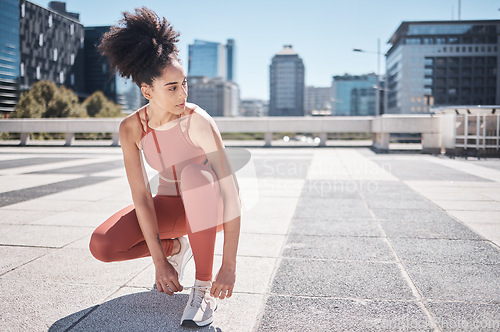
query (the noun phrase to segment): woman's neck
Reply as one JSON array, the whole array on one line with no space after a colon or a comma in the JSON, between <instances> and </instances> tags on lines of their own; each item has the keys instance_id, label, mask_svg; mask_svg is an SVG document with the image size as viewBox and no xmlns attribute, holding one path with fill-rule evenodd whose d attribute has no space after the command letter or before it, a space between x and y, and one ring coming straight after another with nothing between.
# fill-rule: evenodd
<instances>
[{"instance_id":1,"label":"woman's neck","mask_svg":"<svg viewBox=\"0 0 500 332\"><path fill-rule=\"evenodd\" d=\"M158 125L154 125L155 127L159 127L180 117L181 116L170 112L161 110L156 108L152 105L147 103L146 108L147 113L148 117L148 120L149 124L153 123Z\"/></svg>"}]
</instances>

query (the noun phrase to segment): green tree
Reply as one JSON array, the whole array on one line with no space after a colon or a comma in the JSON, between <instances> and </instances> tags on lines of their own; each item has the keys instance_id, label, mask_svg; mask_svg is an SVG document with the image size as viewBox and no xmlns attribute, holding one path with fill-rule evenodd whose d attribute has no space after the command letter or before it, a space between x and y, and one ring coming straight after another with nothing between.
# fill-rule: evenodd
<instances>
[{"instance_id":1,"label":"green tree","mask_svg":"<svg viewBox=\"0 0 500 332\"><path fill-rule=\"evenodd\" d=\"M11 116L13 118L43 118L66 117L88 117L84 108L79 104L77 96L73 91L62 86L59 88L54 82L48 81L39 81L32 85L29 91L23 93L19 101L15 107L15 110Z\"/></svg>"},{"instance_id":2,"label":"green tree","mask_svg":"<svg viewBox=\"0 0 500 332\"><path fill-rule=\"evenodd\" d=\"M86 110L87 114L91 117L122 117L126 114L123 114L121 106L116 104L108 99L106 97L101 91L96 91L83 102L83 106Z\"/></svg>"}]
</instances>

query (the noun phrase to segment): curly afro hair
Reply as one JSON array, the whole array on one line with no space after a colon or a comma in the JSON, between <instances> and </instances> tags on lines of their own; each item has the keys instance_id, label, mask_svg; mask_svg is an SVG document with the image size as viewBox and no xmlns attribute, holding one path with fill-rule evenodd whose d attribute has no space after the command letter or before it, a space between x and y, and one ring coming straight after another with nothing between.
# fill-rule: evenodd
<instances>
[{"instance_id":1,"label":"curly afro hair","mask_svg":"<svg viewBox=\"0 0 500 332\"><path fill-rule=\"evenodd\" d=\"M135 8L135 13L123 12L124 18L121 19L116 26L112 26L109 31L102 35L98 48L99 52L107 58L113 73L119 72L122 77L131 78L140 88L142 83L151 85L153 80L160 75L163 68L177 58L178 52L176 45L179 35L165 18L161 18L153 11L145 7Z\"/></svg>"}]
</instances>

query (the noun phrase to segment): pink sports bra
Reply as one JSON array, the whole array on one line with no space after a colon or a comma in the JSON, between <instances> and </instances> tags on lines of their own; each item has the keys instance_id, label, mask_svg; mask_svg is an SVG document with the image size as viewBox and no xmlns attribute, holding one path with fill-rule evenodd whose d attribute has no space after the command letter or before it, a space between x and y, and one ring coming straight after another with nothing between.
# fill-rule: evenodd
<instances>
[{"instance_id":1,"label":"pink sports bra","mask_svg":"<svg viewBox=\"0 0 500 332\"><path fill-rule=\"evenodd\" d=\"M142 131L140 147L148 164L154 169L158 171L160 177L158 191L157 195L167 195L180 196L179 185L181 171L188 165L194 163L207 164L208 160L204 150L200 147L195 146L189 137L188 131L192 115L194 111L193 109L188 116L186 130L182 131L180 123L185 117L179 116L174 126L165 130L156 130L149 127L147 115L147 105L144 112L145 114L146 130L145 132L140 117L139 110L136 112Z\"/></svg>"}]
</instances>

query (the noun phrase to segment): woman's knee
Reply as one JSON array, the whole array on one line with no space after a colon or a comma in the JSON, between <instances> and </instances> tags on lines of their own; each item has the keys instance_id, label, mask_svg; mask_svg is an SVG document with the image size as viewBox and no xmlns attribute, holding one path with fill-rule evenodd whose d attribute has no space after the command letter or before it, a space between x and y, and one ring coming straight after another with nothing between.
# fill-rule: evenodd
<instances>
[{"instance_id":1,"label":"woman's knee","mask_svg":"<svg viewBox=\"0 0 500 332\"><path fill-rule=\"evenodd\" d=\"M105 235L98 233L94 232L91 237L90 243L89 244L89 248L92 255L97 259L103 262L113 262L113 252L114 250L111 243Z\"/></svg>"}]
</instances>

